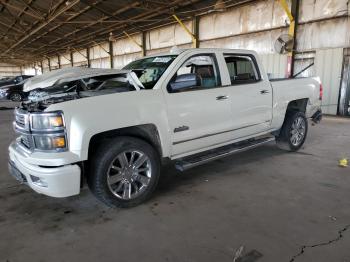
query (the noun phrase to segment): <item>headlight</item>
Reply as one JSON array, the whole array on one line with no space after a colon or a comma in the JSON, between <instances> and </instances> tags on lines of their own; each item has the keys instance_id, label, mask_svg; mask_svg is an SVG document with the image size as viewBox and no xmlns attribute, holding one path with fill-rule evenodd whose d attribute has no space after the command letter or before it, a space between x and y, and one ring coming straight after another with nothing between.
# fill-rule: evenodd
<instances>
[{"instance_id":1,"label":"headlight","mask_svg":"<svg viewBox=\"0 0 350 262\"><path fill-rule=\"evenodd\" d=\"M3 97L7 95L7 93L8 89L0 89L0 97Z\"/></svg>"},{"instance_id":2,"label":"headlight","mask_svg":"<svg viewBox=\"0 0 350 262\"><path fill-rule=\"evenodd\" d=\"M48 131L55 130L62 130L64 127L64 122L63 118L62 113L58 112L52 112L50 113L32 114L31 123L32 130L39 131L44 131L50 130Z\"/></svg>"},{"instance_id":3,"label":"headlight","mask_svg":"<svg viewBox=\"0 0 350 262\"><path fill-rule=\"evenodd\" d=\"M55 112L33 113L30 116L30 121L31 131L33 135L34 144L35 150L48 151L64 151L68 148L65 130L65 124L64 120L63 113L59 111Z\"/></svg>"},{"instance_id":4,"label":"headlight","mask_svg":"<svg viewBox=\"0 0 350 262\"><path fill-rule=\"evenodd\" d=\"M43 136L35 135L34 138L35 148L39 150L43 150L47 151L56 150L58 151L66 148L66 137L63 135L53 136L49 136L45 135Z\"/></svg>"}]
</instances>

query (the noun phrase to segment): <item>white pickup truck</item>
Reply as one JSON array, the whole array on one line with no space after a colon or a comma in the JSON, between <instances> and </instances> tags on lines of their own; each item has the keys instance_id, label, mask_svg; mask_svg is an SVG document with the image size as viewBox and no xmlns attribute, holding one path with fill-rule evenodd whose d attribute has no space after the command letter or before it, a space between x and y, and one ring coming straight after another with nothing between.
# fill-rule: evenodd
<instances>
[{"instance_id":1,"label":"white pickup truck","mask_svg":"<svg viewBox=\"0 0 350 262\"><path fill-rule=\"evenodd\" d=\"M39 193L54 197L66 197L79 194L85 180L95 196L109 206L128 207L136 205L148 199L156 188L162 164L169 159L181 171L209 161L258 146L274 140L284 149L296 151L303 145L308 131L308 118L318 123L321 118L320 104L322 97L322 86L318 78L284 79L270 81L256 53L252 51L223 49L190 49L155 55L131 62L123 70L78 68L62 69L32 78L24 85L24 91L30 91L29 98L16 108L14 126L19 136L9 147L9 170L12 175Z\"/></svg>"}]
</instances>

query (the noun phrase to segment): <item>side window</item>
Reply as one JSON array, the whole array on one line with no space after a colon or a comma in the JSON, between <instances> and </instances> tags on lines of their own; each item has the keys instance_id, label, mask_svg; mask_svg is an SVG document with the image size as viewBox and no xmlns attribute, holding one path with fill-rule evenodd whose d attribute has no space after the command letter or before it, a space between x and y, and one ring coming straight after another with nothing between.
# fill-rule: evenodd
<instances>
[{"instance_id":1,"label":"side window","mask_svg":"<svg viewBox=\"0 0 350 262\"><path fill-rule=\"evenodd\" d=\"M182 65L177 71L170 82L168 86L169 92L177 92L191 90L197 90L212 88L217 87L221 85L220 80L219 73L216 61L214 55L196 55L186 60Z\"/></svg>"},{"instance_id":2,"label":"side window","mask_svg":"<svg viewBox=\"0 0 350 262\"><path fill-rule=\"evenodd\" d=\"M256 67L256 65L251 57L247 55L224 55L225 59L228 69L232 85L237 84L243 84L256 82L260 80L260 77Z\"/></svg>"}]
</instances>

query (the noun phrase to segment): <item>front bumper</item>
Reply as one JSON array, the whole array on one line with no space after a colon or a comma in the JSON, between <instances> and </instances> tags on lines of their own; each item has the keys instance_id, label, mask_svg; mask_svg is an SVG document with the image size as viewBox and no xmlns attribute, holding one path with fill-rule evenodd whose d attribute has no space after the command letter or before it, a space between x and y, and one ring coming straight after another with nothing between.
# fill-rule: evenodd
<instances>
[{"instance_id":1,"label":"front bumper","mask_svg":"<svg viewBox=\"0 0 350 262\"><path fill-rule=\"evenodd\" d=\"M15 141L9 148L9 159L10 157L9 168L10 174L14 176L19 181L27 184L35 191L39 193L53 197L66 197L79 194L80 190L81 168L76 164L69 164L55 167L51 166L40 165L31 163L31 159L21 152Z\"/></svg>"}]
</instances>

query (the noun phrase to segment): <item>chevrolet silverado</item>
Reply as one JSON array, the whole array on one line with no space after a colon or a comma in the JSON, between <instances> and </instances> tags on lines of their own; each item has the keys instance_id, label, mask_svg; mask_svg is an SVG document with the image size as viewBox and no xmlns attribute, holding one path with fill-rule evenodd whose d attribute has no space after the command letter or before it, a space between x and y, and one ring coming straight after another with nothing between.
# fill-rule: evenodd
<instances>
[{"instance_id":1,"label":"chevrolet silverado","mask_svg":"<svg viewBox=\"0 0 350 262\"><path fill-rule=\"evenodd\" d=\"M20 135L9 147L9 170L13 176L39 193L54 197L66 197L79 194L85 180L95 196L109 206L126 207L134 206L148 199L157 186L162 164L170 161L180 171L223 157L275 141L279 147L291 151L299 150L306 139L309 119L318 123L322 116L320 106L322 95L322 86L318 78L278 79L270 81L255 51L222 49L190 49L149 56L132 62L121 70L111 69L70 68L53 71L30 79L24 84L24 91L29 92L28 100L15 109L14 129Z\"/></svg>"}]
</instances>

